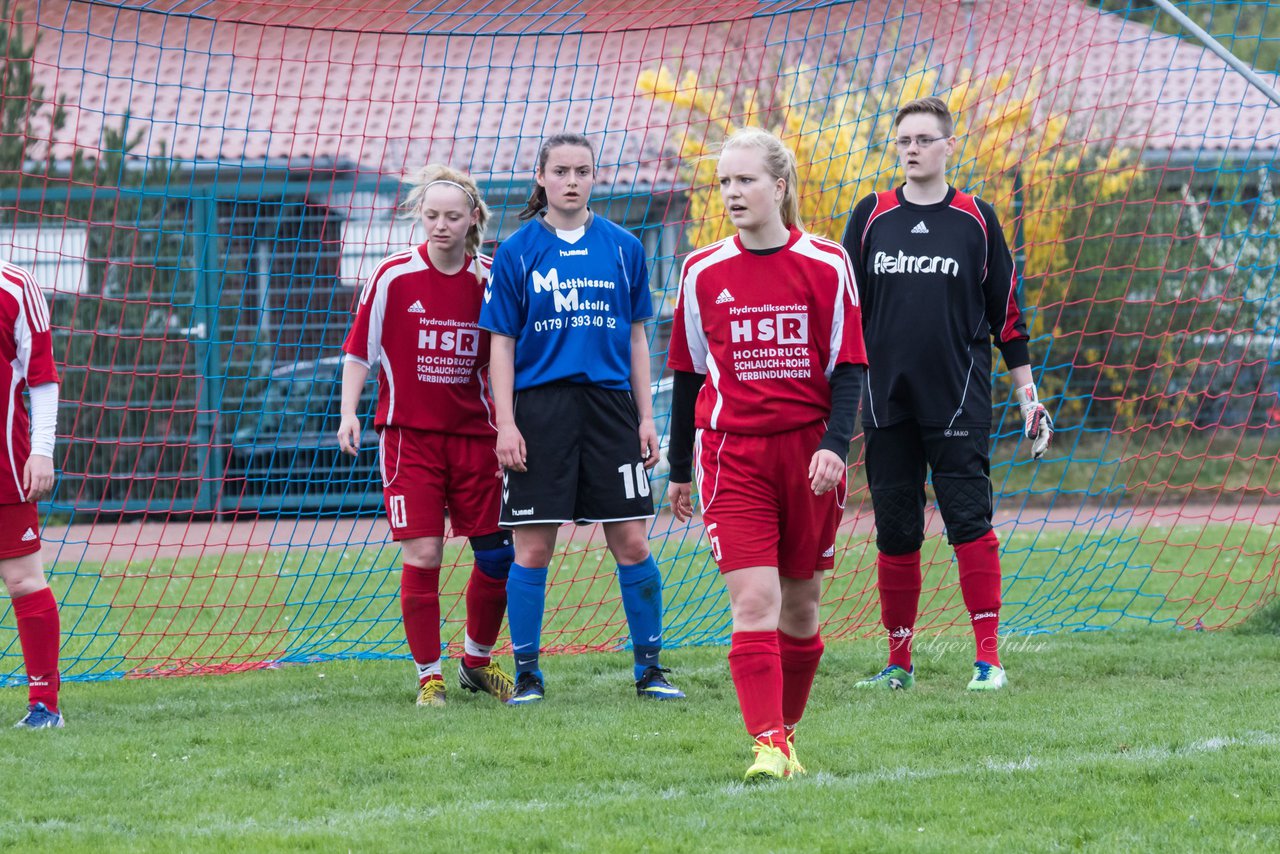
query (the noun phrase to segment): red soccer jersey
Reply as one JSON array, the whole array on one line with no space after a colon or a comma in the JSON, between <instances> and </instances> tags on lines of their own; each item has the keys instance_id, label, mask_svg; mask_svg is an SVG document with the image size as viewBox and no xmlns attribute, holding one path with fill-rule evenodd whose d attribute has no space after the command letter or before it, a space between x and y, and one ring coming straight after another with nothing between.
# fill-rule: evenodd
<instances>
[{"instance_id":1,"label":"red soccer jersey","mask_svg":"<svg viewBox=\"0 0 1280 854\"><path fill-rule=\"evenodd\" d=\"M53 357L48 304L34 278L24 269L0 259L0 384L10 386L0 414L4 422L4 453L0 453L0 504L16 504L26 500L26 494L22 488L22 477L31 448L29 415L23 395L25 388L59 381Z\"/></svg>"},{"instance_id":2,"label":"red soccer jersey","mask_svg":"<svg viewBox=\"0 0 1280 854\"><path fill-rule=\"evenodd\" d=\"M495 436L488 379L489 334L479 328L478 321L491 261L487 256L469 257L460 272L449 276L431 268L425 244L391 255L380 264L364 287L352 327L342 348L347 355L368 364L380 363L378 407L374 424L380 429L388 425L427 431L476 436Z\"/></svg>"},{"instance_id":3,"label":"red soccer jersey","mask_svg":"<svg viewBox=\"0 0 1280 854\"><path fill-rule=\"evenodd\" d=\"M765 255L745 249L736 235L692 253L685 261L667 361L672 369L707 374L695 408L696 426L731 433L766 435L788 431L829 418L831 408L830 376L837 363L867 365L862 328L849 259L840 244L794 229L785 247Z\"/></svg>"}]
</instances>

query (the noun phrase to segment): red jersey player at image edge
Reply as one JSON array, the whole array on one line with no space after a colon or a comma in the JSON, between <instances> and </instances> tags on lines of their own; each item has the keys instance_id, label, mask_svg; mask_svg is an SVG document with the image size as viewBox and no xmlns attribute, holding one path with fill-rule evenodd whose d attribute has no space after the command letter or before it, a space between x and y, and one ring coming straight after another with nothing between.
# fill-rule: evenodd
<instances>
[{"instance_id":1,"label":"red jersey player at image edge","mask_svg":"<svg viewBox=\"0 0 1280 854\"><path fill-rule=\"evenodd\" d=\"M841 245L803 231L799 215L795 156L777 137L760 129L743 129L726 140L717 167L721 197L737 234L691 253L684 263L668 358L674 373L668 499L676 519L687 522L693 514L691 472L694 467L705 531L729 593L733 628L728 662L755 758L745 774L748 781L788 779L804 772L796 753L796 734L824 648L818 625L823 574L834 566L835 537L846 494L846 464L866 357L850 262Z\"/></svg>"},{"instance_id":2,"label":"red jersey player at image edge","mask_svg":"<svg viewBox=\"0 0 1280 854\"><path fill-rule=\"evenodd\" d=\"M952 116L943 100L928 96L903 105L895 117L893 139L906 183L895 189L869 195L856 204L843 239L857 279L870 366L862 406L866 471L876 525L878 589L889 660L881 671L855 684L860 689L906 689L915 683L912 648L921 590L921 549L925 534L926 478L930 473L938 506L956 556L961 592L975 639L975 659L969 691L1002 689L1008 680L999 654L998 633L1002 586L998 541L992 526L993 503L990 470L992 343L1000 350L1010 373L1033 457L1040 460L1052 440L1053 424L1037 393L1030 366L1027 329L1017 293L1017 272L995 211L989 204L948 184L944 173L957 145Z\"/></svg>"},{"instance_id":3,"label":"red jersey player at image edge","mask_svg":"<svg viewBox=\"0 0 1280 854\"><path fill-rule=\"evenodd\" d=\"M34 729L57 728L65 726L59 703L60 676L59 669L60 626L57 601L44 576L37 502L50 497L54 483L53 455L59 394L58 377L53 357L49 307L38 284L27 270L0 259L0 369L11 392L4 404L6 452L0 459L0 537L0 575L11 598L28 682L28 710L16 727ZM29 393L30 414L23 399L23 390Z\"/></svg>"},{"instance_id":4,"label":"red jersey player at image edge","mask_svg":"<svg viewBox=\"0 0 1280 854\"><path fill-rule=\"evenodd\" d=\"M506 606L506 581L514 554L509 533L499 527L500 484L488 376L489 340L477 324L492 259L478 253L490 213L472 177L441 164L429 164L408 179L409 189L402 212L422 222L427 241L392 254L379 263L361 292L353 324L345 342L339 445L351 457L360 453L361 425L356 414L362 389L375 362L379 367L376 417L385 507L393 538L402 549L401 604L408 647L416 665L419 707L443 707L447 698L441 663L441 616L439 592L446 512L453 534L468 537L475 558L465 594L466 620L464 655L457 674L461 689L487 693L504 702L511 696L513 681L492 658Z\"/></svg>"}]
</instances>

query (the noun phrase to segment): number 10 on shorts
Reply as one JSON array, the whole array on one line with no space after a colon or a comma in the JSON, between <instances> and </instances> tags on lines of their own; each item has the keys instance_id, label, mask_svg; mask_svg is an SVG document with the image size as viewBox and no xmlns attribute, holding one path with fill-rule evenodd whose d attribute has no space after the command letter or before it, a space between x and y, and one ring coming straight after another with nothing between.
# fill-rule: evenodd
<instances>
[{"instance_id":1,"label":"number 10 on shorts","mask_svg":"<svg viewBox=\"0 0 1280 854\"><path fill-rule=\"evenodd\" d=\"M616 469L622 477L625 494L628 500L635 499L638 495L642 498L650 495L650 483L642 462L634 464L634 470L630 464L625 464Z\"/></svg>"},{"instance_id":2,"label":"number 10 on shorts","mask_svg":"<svg viewBox=\"0 0 1280 854\"><path fill-rule=\"evenodd\" d=\"M407 511L404 495L394 495L389 497L388 503L389 521L392 528L404 528L407 524Z\"/></svg>"}]
</instances>

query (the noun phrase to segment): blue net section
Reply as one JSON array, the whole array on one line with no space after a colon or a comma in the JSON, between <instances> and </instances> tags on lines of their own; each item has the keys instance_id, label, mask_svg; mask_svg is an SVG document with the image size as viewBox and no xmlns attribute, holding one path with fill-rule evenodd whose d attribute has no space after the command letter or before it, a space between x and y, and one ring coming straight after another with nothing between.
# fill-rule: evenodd
<instances>
[{"instance_id":1,"label":"blue net section","mask_svg":"<svg viewBox=\"0 0 1280 854\"><path fill-rule=\"evenodd\" d=\"M398 600L401 559L384 519L369 385L361 405L367 449L353 462L337 453L341 346L360 287L382 257L424 239L420 224L397 217L405 173L437 160L475 175L494 213L487 252L517 229L542 138L564 130L587 133L599 152L593 207L643 241L659 316L650 327L657 429L665 437L672 389L663 369L681 262L686 252L729 233L708 156L732 128L755 124L778 132L799 156L802 216L810 231L838 239L858 198L902 181L889 140L897 106L922 94L940 94L959 118L952 182L995 205L1022 272L1035 376L1058 429L1048 456L1032 462L1006 373L993 378L992 478L1004 576L1003 627L1018 634L1144 624L1212 628L1239 622L1276 596L1280 578L1280 302L1276 174L1280 106L1169 18L1119 2L1040 0L689 3L666 0L429 4L398 0L231 2L5 2L0 94L0 252L35 273L50 303L62 390L53 499L41 507L45 565L61 605L66 679L224 671L339 657L407 657ZM564 529L550 573L544 643L552 651L623 648L629 641L613 565L599 528ZM700 523L676 524L665 510L666 464L652 478L661 508L649 536L664 576L668 646L725 643L729 604ZM850 495L823 601L826 637L878 635L874 534L858 436L850 450ZM1275 89L1280 23L1259 4L1179 3ZM919 632L968 630L952 553L931 504ZM450 536L441 580L445 643L460 652L470 550ZM0 619L0 676L21 680L22 660L11 614Z\"/></svg>"}]
</instances>

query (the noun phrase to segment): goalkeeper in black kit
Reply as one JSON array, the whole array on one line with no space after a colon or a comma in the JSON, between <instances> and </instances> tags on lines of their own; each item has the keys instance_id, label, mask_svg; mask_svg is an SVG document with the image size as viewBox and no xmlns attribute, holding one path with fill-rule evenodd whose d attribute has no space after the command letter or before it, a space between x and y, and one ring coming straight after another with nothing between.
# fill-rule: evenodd
<instances>
[{"instance_id":1,"label":"goalkeeper in black kit","mask_svg":"<svg viewBox=\"0 0 1280 854\"><path fill-rule=\"evenodd\" d=\"M889 662L878 674L855 684L859 688L910 688L914 683L912 644L921 590L921 548L924 539L925 483L929 471L949 542L955 550L964 602L971 620L977 650L969 691L998 690L1007 684L998 646L1001 575L998 540L992 527L993 502L990 478L989 439L992 426L992 343L999 349L1010 372L1034 459L1043 456L1054 433L1050 416L1038 399L1030 367L1027 331L1017 295L1017 271L992 206L947 184L945 174L948 160L957 147L952 116L943 100L930 96L909 102L896 115L894 141L906 182L900 188L863 197L853 211L842 242L852 261L860 299L869 366L863 396L866 471L876 524L878 586L883 624L889 634Z\"/></svg>"}]
</instances>

